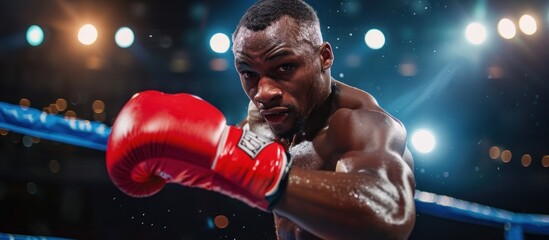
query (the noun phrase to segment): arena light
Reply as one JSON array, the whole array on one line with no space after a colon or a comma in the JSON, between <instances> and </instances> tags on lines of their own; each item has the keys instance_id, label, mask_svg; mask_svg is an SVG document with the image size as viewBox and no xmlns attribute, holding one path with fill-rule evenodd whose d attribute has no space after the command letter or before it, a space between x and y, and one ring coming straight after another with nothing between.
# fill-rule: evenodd
<instances>
[{"instance_id":1,"label":"arena light","mask_svg":"<svg viewBox=\"0 0 549 240\"><path fill-rule=\"evenodd\" d=\"M506 18L504 18L499 21L497 26L498 32L500 35L502 37L506 39L512 39L516 34L516 28L514 23L510 20Z\"/></svg>"},{"instance_id":2,"label":"arena light","mask_svg":"<svg viewBox=\"0 0 549 240\"><path fill-rule=\"evenodd\" d=\"M367 46L372 49L376 50L381 48L384 46L385 42L385 37L383 33L380 30L376 29L370 29L365 35L364 40Z\"/></svg>"},{"instance_id":3,"label":"arena light","mask_svg":"<svg viewBox=\"0 0 549 240\"><path fill-rule=\"evenodd\" d=\"M227 52L230 46L230 41L229 37L225 34L221 33L217 33L213 35L210 40L210 46L213 51L217 53L223 53Z\"/></svg>"},{"instance_id":4,"label":"arena light","mask_svg":"<svg viewBox=\"0 0 549 240\"><path fill-rule=\"evenodd\" d=\"M485 27L479 23L474 22L470 24L466 27L465 34L466 39L471 43L475 45L479 45L483 43L486 39L487 37L487 33Z\"/></svg>"},{"instance_id":5,"label":"arena light","mask_svg":"<svg viewBox=\"0 0 549 240\"><path fill-rule=\"evenodd\" d=\"M519 27L524 34L529 35L533 35L537 30L537 24L535 19L531 16L526 14L526 15L521 16L521 17L519 20Z\"/></svg>"},{"instance_id":6,"label":"arena light","mask_svg":"<svg viewBox=\"0 0 549 240\"><path fill-rule=\"evenodd\" d=\"M33 25L29 27L26 33L26 38L28 43L32 46L38 46L42 44L44 37L44 33L41 27L37 25Z\"/></svg>"},{"instance_id":7,"label":"arena light","mask_svg":"<svg viewBox=\"0 0 549 240\"><path fill-rule=\"evenodd\" d=\"M422 153L428 153L432 151L435 148L436 144L436 140L433 134L429 131L425 129L420 129L413 133L412 138L411 140L413 145L416 150Z\"/></svg>"},{"instance_id":8,"label":"arena light","mask_svg":"<svg viewBox=\"0 0 549 240\"><path fill-rule=\"evenodd\" d=\"M133 31L130 28L126 27L120 27L115 34L115 41L118 46L122 48L126 48L130 47L133 43L135 38Z\"/></svg>"},{"instance_id":9,"label":"arena light","mask_svg":"<svg viewBox=\"0 0 549 240\"><path fill-rule=\"evenodd\" d=\"M90 24L85 24L87 25L82 26L79 31L78 34L78 39L82 44L86 45L90 45L94 43L97 39L98 38L98 34L97 30L94 26Z\"/></svg>"}]
</instances>

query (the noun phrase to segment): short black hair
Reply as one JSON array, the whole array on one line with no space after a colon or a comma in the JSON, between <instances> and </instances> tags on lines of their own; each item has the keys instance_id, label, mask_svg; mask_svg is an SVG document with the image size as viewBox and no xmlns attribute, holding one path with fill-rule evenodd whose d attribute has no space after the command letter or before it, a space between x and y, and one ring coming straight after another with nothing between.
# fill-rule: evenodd
<instances>
[{"instance_id":1,"label":"short black hair","mask_svg":"<svg viewBox=\"0 0 549 240\"><path fill-rule=\"evenodd\" d=\"M245 27L250 30L255 31L260 31L265 29L283 16L288 16L294 19L298 23L302 24L319 23L319 20L316 11L308 4L301 0L259 0L247 10L240 20L233 35L234 38L241 27Z\"/></svg>"}]
</instances>

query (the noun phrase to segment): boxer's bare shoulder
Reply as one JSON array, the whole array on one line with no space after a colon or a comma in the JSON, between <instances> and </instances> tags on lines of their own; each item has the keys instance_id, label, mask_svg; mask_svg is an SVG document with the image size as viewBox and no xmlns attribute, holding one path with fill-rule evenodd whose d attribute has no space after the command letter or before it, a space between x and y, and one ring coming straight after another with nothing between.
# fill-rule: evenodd
<instances>
[{"instance_id":1,"label":"boxer's bare shoulder","mask_svg":"<svg viewBox=\"0 0 549 240\"><path fill-rule=\"evenodd\" d=\"M344 153L355 151L368 152L387 150L402 159L413 169L413 160L406 147L406 131L404 125L397 119L380 107L374 97L368 93L359 89L344 84L340 82L334 81L336 85L338 108L331 116L328 125L327 137L328 145L332 146L333 152ZM346 161L339 161L336 167L342 167L349 168L350 166L341 165ZM340 159L343 157L339 154L335 159Z\"/></svg>"},{"instance_id":2,"label":"boxer's bare shoulder","mask_svg":"<svg viewBox=\"0 0 549 240\"><path fill-rule=\"evenodd\" d=\"M378 145L383 145L390 141L396 141L393 145L400 156L404 156L406 131L401 122L382 109L372 95L364 91L334 80L333 94L331 98L332 104L328 119L316 119L325 123L313 136L307 139L301 139L288 145L288 150L293 158L294 165L306 169L336 170L337 162L345 152L373 149ZM254 132L270 139L276 139L276 137L251 101L248 107L248 117L240 124ZM372 141L378 139L382 141Z\"/></svg>"}]
</instances>

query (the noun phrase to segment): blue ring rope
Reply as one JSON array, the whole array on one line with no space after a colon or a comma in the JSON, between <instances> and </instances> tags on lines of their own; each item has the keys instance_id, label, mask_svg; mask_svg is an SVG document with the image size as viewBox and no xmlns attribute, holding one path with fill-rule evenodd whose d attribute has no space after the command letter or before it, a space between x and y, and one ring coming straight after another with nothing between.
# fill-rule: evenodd
<instances>
[{"instance_id":1,"label":"blue ring rope","mask_svg":"<svg viewBox=\"0 0 549 240\"><path fill-rule=\"evenodd\" d=\"M0 102L0 128L32 136L78 146L88 148L105 151L111 128L102 123L50 114L36 109ZM420 213L462 222L473 223L504 228L506 239L521 240L524 232L549 235L549 215L517 213L457 199L450 197L417 190L415 194L416 209ZM0 239L7 236L0 233Z\"/></svg>"},{"instance_id":2,"label":"blue ring rope","mask_svg":"<svg viewBox=\"0 0 549 240\"><path fill-rule=\"evenodd\" d=\"M4 233L0 233L0 240L68 240L65 238L50 237L42 236L31 236L14 234Z\"/></svg>"},{"instance_id":3,"label":"blue ring rope","mask_svg":"<svg viewBox=\"0 0 549 240\"><path fill-rule=\"evenodd\" d=\"M23 107L16 105L0 102L0 128L36 137L55 141L82 147L105 151L107 142L111 129L103 123L66 117L47 113L33 108Z\"/></svg>"}]
</instances>

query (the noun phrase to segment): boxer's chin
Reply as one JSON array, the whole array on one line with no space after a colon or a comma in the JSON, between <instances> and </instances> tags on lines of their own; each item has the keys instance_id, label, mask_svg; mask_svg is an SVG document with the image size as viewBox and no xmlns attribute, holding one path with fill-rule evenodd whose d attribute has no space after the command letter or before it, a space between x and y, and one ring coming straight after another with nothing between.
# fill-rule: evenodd
<instances>
[{"instance_id":1,"label":"boxer's chin","mask_svg":"<svg viewBox=\"0 0 549 240\"><path fill-rule=\"evenodd\" d=\"M291 139L297 132L299 130L302 121L300 121L292 117L290 117L283 122L282 123L272 124L267 123L270 127L273 133L279 138Z\"/></svg>"}]
</instances>

